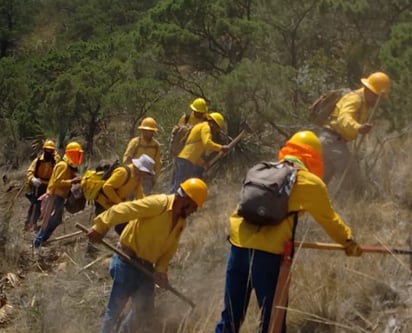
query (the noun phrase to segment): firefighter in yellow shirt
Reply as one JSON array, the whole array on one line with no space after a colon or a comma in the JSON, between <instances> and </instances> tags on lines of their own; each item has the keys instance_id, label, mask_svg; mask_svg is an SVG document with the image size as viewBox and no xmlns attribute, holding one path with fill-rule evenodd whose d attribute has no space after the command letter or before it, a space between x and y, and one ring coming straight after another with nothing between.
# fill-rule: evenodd
<instances>
[{"instance_id":1,"label":"firefighter in yellow shirt","mask_svg":"<svg viewBox=\"0 0 412 333\"><path fill-rule=\"evenodd\" d=\"M64 210L64 205L73 184L78 184L81 180L78 169L83 161L83 150L81 145L76 142L70 142L66 147L63 159L56 164L53 170L52 175L48 184L46 192L48 199L52 201L52 208L50 216L45 216L47 220L44 227L39 230L35 237L33 244L35 248L39 247L44 242L48 239L57 227L62 221Z\"/></svg>"},{"instance_id":2,"label":"firefighter in yellow shirt","mask_svg":"<svg viewBox=\"0 0 412 333\"><path fill-rule=\"evenodd\" d=\"M192 127L206 120L207 120L208 113L208 109L207 102L202 98L195 98L190 105L191 112L188 114L183 114L179 120L178 122L178 126L188 126Z\"/></svg>"},{"instance_id":3,"label":"firefighter in yellow shirt","mask_svg":"<svg viewBox=\"0 0 412 333\"><path fill-rule=\"evenodd\" d=\"M129 222L120 236L119 248L154 275L149 276L137 269L116 254L113 255L109 270L113 280L112 288L103 321L102 333L112 332L119 317L127 301L131 299L132 305L128 315L121 324L120 331L135 332L149 320L154 306L154 283L166 289L169 284L167 274L169 262L177 250L180 237L186 226L186 218L203 205L207 197L208 187L201 179L191 178L182 183L177 192L169 195L163 194L149 196L142 199L129 202L124 202L113 206L95 218L93 227L89 230L88 237L90 241L97 242L101 240L110 228L126 220Z\"/></svg>"},{"instance_id":4,"label":"firefighter in yellow shirt","mask_svg":"<svg viewBox=\"0 0 412 333\"><path fill-rule=\"evenodd\" d=\"M230 232L229 241L231 245L227 266L224 302L224 309L214 333L237 333L244 319L252 290L255 289L259 306L261 310L261 321L260 332L267 332L270 319L273 298L276 288L285 243L293 238L294 214L290 215L279 224L273 225L258 226L248 222L237 214L237 208L230 218ZM327 189L321 178L323 169L322 154L322 148L318 137L312 131L301 131L293 135L280 150L279 161L286 161L298 168L297 178L291 192L288 203L288 210L302 215L306 212L310 213L315 220L334 241L345 246L346 255L357 256L362 255L362 250L353 240L352 231L344 222L334 209L329 198ZM285 326L281 332L286 331Z\"/></svg>"},{"instance_id":5,"label":"firefighter in yellow shirt","mask_svg":"<svg viewBox=\"0 0 412 333\"><path fill-rule=\"evenodd\" d=\"M37 231L37 222L40 216L41 201L40 203L37 199L45 193L55 165L60 159L59 155L56 151L56 146L53 140L46 140L42 147L43 151L41 155L35 158L30 165L27 171L27 187L28 191L25 196L30 200L30 204L24 230L29 231Z\"/></svg>"},{"instance_id":6,"label":"firefighter in yellow shirt","mask_svg":"<svg viewBox=\"0 0 412 333\"><path fill-rule=\"evenodd\" d=\"M361 81L363 87L344 95L338 102L328 121L321 131L319 137L323 147L324 167L324 174L323 179L326 184L335 176L340 177L348 167L348 180L357 174L353 170L354 166L347 143L356 139L358 135L365 135L371 130L373 125L368 120L369 112L376 104L380 96L386 97L389 93L390 87L390 79L385 73L379 72L375 72L367 78L362 78ZM352 178L351 184L355 182Z\"/></svg>"},{"instance_id":7,"label":"firefighter in yellow shirt","mask_svg":"<svg viewBox=\"0 0 412 333\"><path fill-rule=\"evenodd\" d=\"M130 200L140 199L144 197L142 185L142 180L145 175L154 175L154 161L150 156L143 154L138 158L134 158L130 164L117 167L103 185L101 190L95 200L95 215L98 215L115 204L125 201ZM115 230L119 234L121 233L125 225L125 224L116 226Z\"/></svg>"},{"instance_id":8,"label":"firefighter in yellow shirt","mask_svg":"<svg viewBox=\"0 0 412 333\"><path fill-rule=\"evenodd\" d=\"M215 112L210 114L208 120L194 126L191 130L186 140L185 145L175 160L175 164L174 179L173 178L171 193L174 193L178 188L182 182L189 178L194 177L203 178L204 166L202 156L208 151L227 152L229 146L218 144L212 140L212 132L222 130L224 123L224 117L219 113Z\"/></svg>"},{"instance_id":9,"label":"firefighter in yellow shirt","mask_svg":"<svg viewBox=\"0 0 412 333\"><path fill-rule=\"evenodd\" d=\"M132 162L132 159L140 157L142 154L146 154L154 160L154 174L147 174L143 175L142 182L143 190L145 195L151 194L153 186L154 186L159 176L161 167L161 154L160 143L154 138L154 134L158 131L157 122L151 117L145 117L142 121L138 128L141 132L141 135L130 140L125 151L123 158L123 163L128 164Z\"/></svg>"}]
</instances>

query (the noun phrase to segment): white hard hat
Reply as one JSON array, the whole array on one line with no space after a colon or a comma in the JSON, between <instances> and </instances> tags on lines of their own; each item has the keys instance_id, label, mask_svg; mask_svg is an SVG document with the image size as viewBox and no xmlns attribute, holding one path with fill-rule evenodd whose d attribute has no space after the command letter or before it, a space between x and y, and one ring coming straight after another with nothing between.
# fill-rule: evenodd
<instances>
[{"instance_id":1,"label":"white hard hat","mask_svg":"<svg viewBox=\"0 0 412 333\"><path fill-rule=\"evenodd\" d=\"M155 174L154 169L154 161L151 157L146 154L142 154L139 158L133 159L132 160L133 165L138 169L141 171L154 175Z\"/></svg>"}]
</instances>

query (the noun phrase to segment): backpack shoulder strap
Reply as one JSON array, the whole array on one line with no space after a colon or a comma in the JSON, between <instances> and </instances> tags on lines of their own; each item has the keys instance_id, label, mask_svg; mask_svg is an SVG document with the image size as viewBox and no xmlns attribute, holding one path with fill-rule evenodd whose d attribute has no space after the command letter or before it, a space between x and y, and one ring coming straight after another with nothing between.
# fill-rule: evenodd
<instances>
[{"instance_id":1,"label":"backpack shoulder strap","mask_svg":"<svg viewBox=\"0 0 412 333\"><path fill-rule=\"evenodd\" d=\"M129 166L125 165L122 167L124 167L127 173L126 184L130 179L131 175L131 171Z\"/></svg>"},{"instance_id":2,"label":"backpack shoulder strap","mask_svg":"<svg viewBox=\"0 0 412 333\"><path fill-rule=\"evenodd\" d=\"M190 118L190 113L185 113L185 119L184 117L185 124L186 126Z\"/></svg>"},{"instance_id":3,"label":"backpack shoulder strap","mask_svg":"<svg viewBox=\"0 0 412 333\"><path fill-rule=\"evenodd\" d=\"M111 173L112 173L118 168L123 168L125 169L127 173L127 177L122 186L124 185L130 180L131 176L131 172L130 168L126 165L125 164L121 164L114 168L113 169ZM104 193L103 186L102 186L98 193L101 194L103 194L107 199L107 195ZM107 171L106 171L102 178L102 179L106 181L110 176L107 177Z\"/></svg>"}]
</instances>

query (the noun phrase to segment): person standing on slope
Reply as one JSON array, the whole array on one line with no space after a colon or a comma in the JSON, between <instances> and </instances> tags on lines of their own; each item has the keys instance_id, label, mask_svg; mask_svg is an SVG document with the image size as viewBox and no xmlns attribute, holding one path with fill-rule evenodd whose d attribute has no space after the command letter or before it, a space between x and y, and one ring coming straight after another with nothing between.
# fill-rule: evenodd
<instances>
[{"instance_id":1,"label":"person standing on slope","mask_svg":"<svg viewBox=\"0 0 412 333\"><path fill-rule=\"evenodd\" d=\"M104 317L101 333L111 333L122 311L129 299L131 300L131 309L120 326L120 332L136 332L149 323L154 309L154 288L156 284L163 288L168 288L168 270L169 262L177 250L180 237L186 226L186 218L202 206L207 198L208 190L207 186L201 179L191 178L182 183L176 193L168 195L164 194L152 195L139 200L124 202L113 206L95 218L93 227L88 231L88 237L91 242L98 242L103 238L110 228L129 220L120 237L119 248L135 261L152 274L146 274L129 263L123 258L114 253L110 266L110 274L113 280L112 288Z\"/></svg>"},{"instance_id":2,"label":"person standing on slope","mask_svg":"<svg viewBox=\"0 0 412 333\"><path fill-rule=\"evenodd\" d=\"M215 329L215 333L238 333L245 317L251 293L254 288L261 314L259 333L267 333L269 325L273 300L276 288L284 250L284 244L292 238L295 220L295 214L291 214L279 224L259 226L251 223L239 215L237 207L230 218L230 229L229 241L231 245L227 264L224 297L224 309ZM346 254L350 256L360 256L362 251L353 238L352 231L335 211L329 198L327 189L321 178L323 170L322 153L322 148L318 137L312 131L300 131L293 135L280 150L278 160L290 164L298 169L297 177L289 197L288 208L289 212L296 212L300 215L308 212L333 240L345 247ZM286 332L286 322L284 318L282 333Z\"/></svg>"}]
</instances>

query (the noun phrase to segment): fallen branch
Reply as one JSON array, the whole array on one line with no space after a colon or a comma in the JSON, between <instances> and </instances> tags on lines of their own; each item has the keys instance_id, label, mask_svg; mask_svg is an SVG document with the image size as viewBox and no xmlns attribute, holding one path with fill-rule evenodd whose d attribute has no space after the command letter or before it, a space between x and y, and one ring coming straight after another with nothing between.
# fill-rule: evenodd
<instances>
[{"instance_id":1,"label":"fallen branch","mask_svg":"<svg viewBox=\"0 0 412 333\"><path fill-rule=\"evenodd\" d=\"M77 231L72 233L64 235L48 240L47 243L50 243L66 239L74 237L79 235L83 233L82 231Z\"/></svg>"},{"instance_id":2,"label":"fallen branch","mask_svg":"<svg viewBox=\"0 0 412 333\"><path fill-rule=\"evenodd\" d=\"M112 255L109 253L105 253L107 254L102 255L91 262L83 267L77 272L80 273L85 270L89 268L100 261L101 261L106 258L110 257Z\"/></svg>"}]
</instances>

